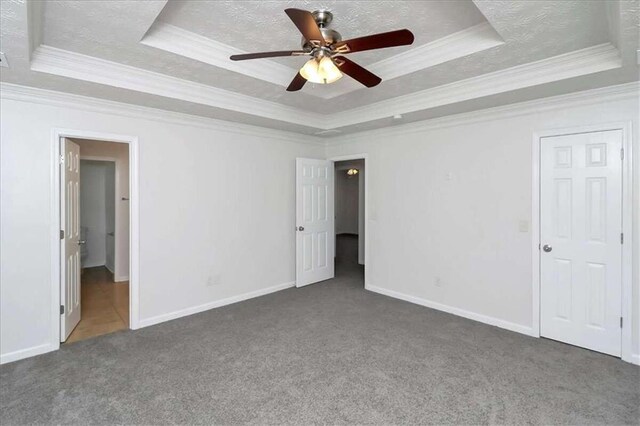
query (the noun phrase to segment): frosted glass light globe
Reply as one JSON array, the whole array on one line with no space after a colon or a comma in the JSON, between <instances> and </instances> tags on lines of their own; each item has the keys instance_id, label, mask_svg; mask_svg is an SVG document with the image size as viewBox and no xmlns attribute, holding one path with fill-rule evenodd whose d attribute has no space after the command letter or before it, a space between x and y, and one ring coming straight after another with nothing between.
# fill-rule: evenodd
<instances>
[{"instance_id":1,"label":"frosted glass light globe","mask_svg":"<svg viewBox=\"0 0 640 426\"><path fill-rule=\"evenodd\" d=\"M331 59L331 58L325 56L319 60L315 58L308 61L300 70L300 74L308 81L312 83L323 84L329 84L334 82L341 78L343 74L341 72Z\"/></svg>"}]
</instances>

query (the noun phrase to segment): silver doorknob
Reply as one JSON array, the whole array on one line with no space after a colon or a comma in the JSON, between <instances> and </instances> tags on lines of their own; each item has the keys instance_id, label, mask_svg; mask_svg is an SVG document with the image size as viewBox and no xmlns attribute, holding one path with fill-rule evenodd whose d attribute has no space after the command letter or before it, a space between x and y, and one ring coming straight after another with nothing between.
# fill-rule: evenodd
<instances>
[{"instance_id":1,"label":"silver doorknob","mask_svg":"<svg viewBox=\"0 0 640 426\"><path fill-rule=\"evenodd\" d=\"M298 229L298 231L304 231L304 227L303 226L299 226Z\"/></svg>"},{"instance_id":2,"label":"silver doorknob","mask_svg":"<svg viewBox=\"0 0 640 426\"><path fill-rule=\"evenodd\" d=\"M79 240L78 243L78 245L82 245L86 243L86 240Z\"/></svg>"},{"instance_id":3,"label":"silver doorknob","mask_svg":"<svg viewBox=\"0 0 640 426\"><path fill-rule=\"evenodd\" d=\"M543 247L543 251L546 252L551 252L552 250L552 246L545 244Z\"/></svg>"}]
</instances>

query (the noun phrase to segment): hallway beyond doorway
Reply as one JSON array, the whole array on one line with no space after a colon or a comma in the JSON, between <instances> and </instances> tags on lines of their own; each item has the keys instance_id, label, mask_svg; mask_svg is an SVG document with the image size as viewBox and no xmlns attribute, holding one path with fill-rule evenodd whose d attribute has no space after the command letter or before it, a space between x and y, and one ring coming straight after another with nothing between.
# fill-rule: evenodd
<instances>
[{"instance_id":1,"label":"hallway beyond doorway","mask_svg":"<svg viewBox=\"0 0 640 426\"><path fill-rule=\"evenodd\" d=\"M364 286L364 265L358 264L358 235L350 234L337 234L336 239L335 277L338 278L352 277L362 281L362 286Z\"/></svg>"},{"instance_id":2,"label":"hallway beyond doorway","mask_svg":"<svg viewBox=\"0 0 640 426\"><path fill-rule=\"evenodd\" d=\"M81 296L82 316L80 321L65 343L70 343L105 334L129 328L129 281L114 282L112 273L103 266L83 269L81 279Z\"/></svg>"}]
</instances>

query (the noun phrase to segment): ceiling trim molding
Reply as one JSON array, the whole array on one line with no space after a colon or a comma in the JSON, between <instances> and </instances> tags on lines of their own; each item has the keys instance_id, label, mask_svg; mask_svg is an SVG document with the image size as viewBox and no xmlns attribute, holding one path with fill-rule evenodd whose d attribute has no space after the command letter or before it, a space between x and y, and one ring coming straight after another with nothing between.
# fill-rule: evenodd
<instances>
[{"instance_id":1,"label":"ceiling trim molding","mask_svg":"<svg viewBox=\"0 0 640 426\"><path fill-rule=\"evenodd\" d=\"M326 115L315 113L276 103L122 64L42 45L35 51L31 66L33 70L62 76L210 106L303 126L319 131L335 129L386 118L398 114L405 114L537 85L622 67L622 62L618 51L610 42L576 51L416 92L361 107Z\"/></svg>"},{"instance_id":2,"label":"ceiling trim molding","mask_svg":"<svg viewBox=\"0 0 640 426\"><path fill-rule=\"evenodd\" d=\"M609 42L545 59L443 85L338 113L330 120L333 129L389 117L395 114L404 114L519 89L622 67L622 62L618 50Z\"/></svg>"},{"instance_id":3,"label":"ceiling trim molding","mask_svg":"<svg viewBox=\"0 0 640 426\"><path fill-rule=\"evenodd\" d=\"M489 23L485 22L409 50L372 64L369 69L389 80L424 69L485 50L504 44L503 40Z\"/></svg>"},{"instance_id":4,"label":"ceiling trim molding","mask_svg":"<svg viewBox=\"0 0 640 426\"><path fill-rule=\"evenodd\" d=\"M266 118L314 128L323 129L322 120L315 114L292 107L182 79L110 61L60 49L41 44L34 53L31 65L32 70L136 91L216 107Z\"/></svg>"},{"instance_id":5,"label":"ceiling trim molding","mask_svg":"<svg viewBox=\"0 0 640 426\"><path fill-rule=\"evenodd\" d=\"M230 55L248 53L230 46L170 24L158 21L139 43L234 72L238 73L284 87L289 85L296 68L286 66L269 59L235 62L229 59ZM380 76L386 81L400 77L424 69L504 44L503 40L487 21L433 41L410 49L367 66L370 71ZM364 88L354 80L320 91L304 91L309 95L325 99L331 99Z\"/></svg>"},{"instance_id":6,"label":"ceiling trim molding","mask_svg":"<svg viewBox=\"0 0 640 426\"><path fill-rule=\"evenodd\" d=\"M416 47L367 66L370 71L387 81L397 78L450 61L489 49L504 44L504 40L500 36L488 22L484 22L433 41ZM322 96L328 100L363 88L355 82L347 86L337 87L327 96Z\"/></svg>"},{"instance_id":7,"label":"ceiling trim molding","mask_svg":"<svg viewBox=\"0 0 640 426\"><path fill-rule=\"evenodd\" d=\"M0 83L0 99L17 101L64 107L93 112L180 125L191 126L238 134L303 144L332 146L362 142L374 136L383 137L416 133L437 129L499 119L503 119L526 114L628 99L637 99L640 95L640 81L550 97L431 119L389 127L324 138L215 119L79 95L7 83Z\"/></svg>"},{"instance_id":8,"label":"ceiling trim molding","mask_svg":"<svg viewBox=\"0 0 640 426\"><path fill-rule=\"evenodd\" d=\"M97 98L44 89L7 83L0 83L0 99L71 108L79 110L92 112L180 125L189 126L263 138L318 146L324 144L324 139L313 136L281 130L272 129L240 123L198 116Z\"/></svg>"},{"instance_id":9,"label":"ceiling trim molding","mask_svg":"<svg viewBox=\"0 0 640 426\"><path fill-rule=\"evenodd\" d=\"M296 70L271 60L235 62L229 59L230 55L246 53L230 46L164 22L155 23L139 43L224 69L242 74L284 87L288 86Z\"/></svg>"},{"instance_id":10,"label":"ceiling trim molding","mask_svg":"<svg viewBox=\"0 0 640 426\"><path fill-rule=\"evenodd\" d=\"M640 99L640 82L636 81L628 83L542 98L501 106L489 108L414 122L395 126L357 132L344 135L339 135L329 138L324 138L325 146L334 146L360 142L368 140L374 135L378 137L387 137L401 134L404 135L449 127L472 124L480 122L509 118L529 114L581 106L586 106L606 102L628 99Z\"/></svg>"}]
</instances>

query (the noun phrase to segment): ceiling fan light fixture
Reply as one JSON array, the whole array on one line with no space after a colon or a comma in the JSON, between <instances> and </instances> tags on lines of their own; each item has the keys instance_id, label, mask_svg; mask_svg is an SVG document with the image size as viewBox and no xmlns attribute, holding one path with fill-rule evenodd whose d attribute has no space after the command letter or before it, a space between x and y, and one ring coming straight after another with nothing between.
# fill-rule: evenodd
<instances>
[{"instance_id":1,"label":"ceiling fan light fixture","mask_svg":"<svg viewBox=\"0 0 640 426\"><path fill-rule=\"evenodd\" d=\"M300 70L300 74L308 81L312 83L323 84L330 84L340 79L343 75L331 58L327 56L323 56L322 58L311 58Z\"/></svg>"},{"instance_id":2,"label":"ceiling fan light fixture","mask_svg":"<svg viewBox=\"0 0 640 426\"><path fill-rule=\"evenodd\" d=\"M265 58L300 56L312 56L313 58L304 65L286 88L289 93L301 90L307 81L319 84L330 84L341 78L344 73L368 88L376 86L381 83L382 79L356 63L343 56L352 53L377 49L409 45L414 42L414 35L407 29L392 31L344 40L339 32L327 26L332 22L333 14L327 10L318 10L314 12L293 8L288 8L284 11L302 35L301 44L303 50L287 50L251 53L231 55L230 59L236 61Z\"/></svg>"}]
</instances>

